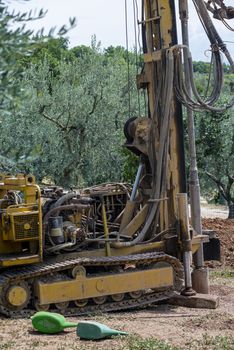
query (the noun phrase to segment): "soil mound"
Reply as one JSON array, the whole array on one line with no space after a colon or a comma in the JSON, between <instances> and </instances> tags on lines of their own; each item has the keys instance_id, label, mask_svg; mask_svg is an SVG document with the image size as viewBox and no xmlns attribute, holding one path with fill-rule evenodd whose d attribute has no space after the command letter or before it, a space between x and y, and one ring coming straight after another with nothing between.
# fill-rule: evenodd
<instances>
[{"instance_id":1,"label":"soil mound","mask_svg":"<svg viewBox=\"0 0 234 350\"><path fill-rule=\"evenodd\" d=\"M214 231L216 232L221 244L222 265L225 266L229 267L234 268L234 220L232 219L210 218L204 218L202 219L203 229L215 230Z\"/></svg>"}]
</instances>

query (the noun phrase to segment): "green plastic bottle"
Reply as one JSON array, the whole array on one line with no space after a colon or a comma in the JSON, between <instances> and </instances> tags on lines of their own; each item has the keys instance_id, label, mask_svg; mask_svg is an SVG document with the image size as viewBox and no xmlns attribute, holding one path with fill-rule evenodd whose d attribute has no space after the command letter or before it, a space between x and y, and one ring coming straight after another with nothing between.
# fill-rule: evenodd
<instances>
[{"instance_id":1,"label":"green plastic bottle","mask_svg":"<svg viewBox=\"0 0 234 350\"><path fill-rule=\"evenodd\" d=\"M103 324L97 322L87 321L82 321L78 323L77 328L77 334L81 339L85 339L94 340L101 339L115 335L126 335L129 333L112 329Z\"/></svg>"},{"instance_id":2,"label":"green plastic bottle","mask_svg":"<svg viewBox=\"0 0 234 350\"><path fill-rule=\"evenodd\" d=\"M65 318L61 315L57 313L52 313L44 311L40 311L31 317L33 327L37 330L42 333L50 334L54 334L62 332L65 328L73 327L77 327L77 323L73 322L67 322Z\"/></svg>"}]
</instances>

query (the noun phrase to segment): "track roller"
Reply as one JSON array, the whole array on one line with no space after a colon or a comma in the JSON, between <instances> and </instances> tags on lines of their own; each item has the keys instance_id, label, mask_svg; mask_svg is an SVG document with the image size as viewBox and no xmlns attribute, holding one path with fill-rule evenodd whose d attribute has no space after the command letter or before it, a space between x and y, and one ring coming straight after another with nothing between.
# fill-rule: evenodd
<instances>
[{"instance_id":1,"label":"track roller","mask_svg":"<svg viewBox=\"0 0 234 350\"><path fill-rule=\"evenodd\" d=\"M78 300L74 301L74 302L76 306L81 308L86 306L88 303L88 299L82 299Z\"/></svg>"},{"instance_id":2,"label":"track roller","mask_svg":"<svg viewBox=\"0 0 234 350\"><path fill-rule=\"evenodd\" d=\"M50 304L42 305L40 305L38 301L35 301L34 305L36 310L39 311L48 311L50 308Z\"/></svg>"},{"instance_id":3,"label":"track roller","mask_svg":"<svg viewBox=\"0 0 234 350\"><path fill-rule=\"evenodd\" d=\"M133 299L137 299L141 297L143 293L143 291L138 290L140 291L129 292L129 296Z\"/></svg>"},{"instance_id":4,"label":"track roller","mask_svg":"<svg viewBox=\"0 0 234 350\"><path fill-rule=\"evenodd\" d=\"M80 276L86 276L86 269L82 266L76 266L71 270L71 274L73 278L76 278Z\"/></svg>"},{"instance_id":5,"label":"track roller","mask_svg":"<svg viewBox=\"0 0 234 350\"><path fill-rule=\"evenodd\" d=\"M122 301L124 298L125 294L123 293L117 293L119 294L115 294L111 295L112 300L118 302Z\"/></svg>"},{"instance_id":6,"label":"track roller","mask_svg":"<svg viewBox=\"0 0 234 350\"><path fill-rule=\"evenodd\" d=\"M67 309L69 305L69 301L65 302L55 303L56 308L61 311L63 311Z\"/></svg>"},{"instance_id":7,"label":"track roller","mask_svg":"<svg viewBox=\"0 0 234 350\"><path fill-rule=\"evenodd\" d=\"M93 298L94 303L98 305L101 305L105 303L107 299L107 296L101 296Z\"/></svg>"}]
</instances>

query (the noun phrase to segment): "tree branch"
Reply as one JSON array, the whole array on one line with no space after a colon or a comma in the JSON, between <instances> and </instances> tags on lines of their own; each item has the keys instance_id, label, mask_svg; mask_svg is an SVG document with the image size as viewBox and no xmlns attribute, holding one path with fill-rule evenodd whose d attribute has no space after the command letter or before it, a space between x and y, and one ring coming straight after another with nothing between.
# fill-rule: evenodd
<instances>
[{"instance_id":1,"label":"tree branch","mask_svg":"<svg viewBox=\"0 0 234 350\"><path fill-rule=\"evenodd\" d=\"M44 111L42 114L44 118L52 122L53 123L63 131L66 131L66 127L60 123L56 120L55 121L52 117L48 116Z\"/></svg>"},{"instance_id":2,"label":"tree branch","mask_svg":"<svg viewBox=\"0 0 234 350\"><path fill-rule=\"evenodd\" d=\"M98 101L98 96L96 95L95 94L94 99L91 111L87 114L92 115L94 112L96 108Z\"/></svg>"},{"instance_id":3,"label":"tree branch","mask_svg":"<svg viewBox=\"0 0 234 350\"><path fill-rule=\"evenodd\" d=\"M96 96L95 94L94 99L91 111L90 110L89 115L92 115L94 112L98 103L102 100L103 96L103 88L102 86L101 91L100 97L99 99L97 94Z\"/></svg>"},{"instance_id":4,"label":"tree branch","mask_svg":"<svg viewBox=\"0 0 234 350\"><path fill-rule=\"evenodd\" d=\"M207 176L211 178L216 184L219 190L219 191L224 198L224 199L228 201L227 190L226 192L225 186L222 182L213 175L210 173L206 171Z\"/></svg>"}]
</instances>

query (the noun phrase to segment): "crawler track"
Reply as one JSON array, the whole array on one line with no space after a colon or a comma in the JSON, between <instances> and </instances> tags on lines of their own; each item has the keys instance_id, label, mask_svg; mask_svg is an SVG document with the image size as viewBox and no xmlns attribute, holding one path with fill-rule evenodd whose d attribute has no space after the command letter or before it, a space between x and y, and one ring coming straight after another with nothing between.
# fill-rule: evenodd
<instances>
[{"instance_id":1,"label":"crawler track","mask_svg":"<svg viewBox=\"0 0 234 350\"><path fill-rule=\"evenodd\" d=\"M59 312L67 316L88 314L121 310L139 307L167 299L176 291L181 290L182 280L182 266L178 259L167 255L163 253L148 253L128 256L92 258L79 258L67 260L63 262L54 262L44 263L36 265L4 271L0 276L0 313L12 318L17 318L28 317L35 313L34 304L35 299L34 292L34 283L38 280L56 278L56 275L61 274L60 278L66 278L70 270L77 266L82 266L86 268L90 268L99 267L113 269L127 265L135 265L137 269L142 270L150 265L158 263L166 263L172 266L174 273L174 287L161 290L156 290L144 291L143 295L136 299L131 298L128 293L122 301L112 301L109 295L106 302L100 305L93 305L91 298L85 307L78 307L71 301L68 306L63 310L59 310ZM5 297L5 293L8 288L15 283L27 283L30 287L30 299L26 307L19 310L15 310L8 306ZM51 303L50 311L58 312L58 309Z\"/></svg>"}]
</instances>

